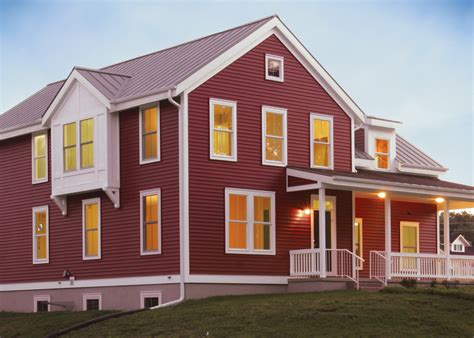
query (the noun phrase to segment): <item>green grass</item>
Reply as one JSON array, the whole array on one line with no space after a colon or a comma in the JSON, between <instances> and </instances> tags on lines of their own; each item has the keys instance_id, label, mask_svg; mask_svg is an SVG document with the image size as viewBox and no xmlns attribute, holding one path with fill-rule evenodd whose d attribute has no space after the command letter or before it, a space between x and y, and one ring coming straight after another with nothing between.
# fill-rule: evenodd
<instances>
[{"instance_id":1,"label":"green grass","mask_svg":"<svg viewBox=\"0 0 474 338\"><path fill-rule=\"evenodd\" d=\"M351 291L316 293L223 297L217 297L204 300L193 300L177 306L139 313L99 323L78 331L71 332L69 336L120 336L124 337L139 336L150 336L181 337L185 336L244 337L320 336L355 337L424 337L429 336L474 337L474 303L472 290L458 288L450 290L387 290L383 292L371 293ZM31 328L45 321L57 322L56 330L64 327L66 316L59 322L61 314L0 314L0 322L8 319L7 332L0 323L0 336L29 335ZM68 313L71 322L78 321L80 313Z\"/></svg>"}]
</instances>

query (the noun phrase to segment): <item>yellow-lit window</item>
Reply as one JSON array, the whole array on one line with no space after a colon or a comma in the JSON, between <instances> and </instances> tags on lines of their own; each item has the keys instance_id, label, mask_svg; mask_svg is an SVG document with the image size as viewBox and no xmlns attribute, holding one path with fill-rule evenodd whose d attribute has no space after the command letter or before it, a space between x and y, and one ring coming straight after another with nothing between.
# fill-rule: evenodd
<instances>
[{"instance_id":1,"label":"yellow-lit window","mask_svg":"<svg viewBox=\"0 0 474 338\"><path fill-rule=\"evenodd\" d=\"M235 125L236 103L231 102L212 100L211 101L211 158L216 159L236 160L236 136Z\"/></svg>"},{"instance_id":2,"label":"yellow-lit window","mask_svg":"<svg viewBox=\"0 0 474 338\"><path fill-rule=\"evenodd\" d=\"M312 167L319 167L328 168L332 166L332 119L330 118L316 116L312 116L311 122L312 162Z\"/></svg>"},{"instance_id":3,"label":"yellow-lit window","mask_svg":"<svg viewBox=\"0 0 474 338\"><path fill-rule=\"evenodd\" d=\"M33 263L37 264L40 263L48 263L49 259L48 238L49 231L48 226L48 207L39 207L33 209Z\"/></svg>"},{"instance_id":4,"label":"yellow-lit window","mask_svg":"<svg viewBox=\"0 0 474 338\"><path fill-rule=\"evenodd\" d=\"M234 249L247 249L247 196L243 195L231 194L229 196L229 248Z\"/></svg>"},{"instance_id":5,"label":"yellow-lit window","mask_svg":"<svg viewBox=\"0 0 474 338\"><path fill-rule=\"evenodd\" d=\"M262 111L263 113L262 119L263 123L263 146L264 150L263 155L264 156L263 161L264 164L286 164L286 110L263 107Z\"/></svg>"},{"instance_id":6,"label":"yellow-lit window","mask_svg":"<svg viewBox=\"0 0 474 338\"><path fill-rule=\"evenodd\" d=\"M47 181L47 133L37 134L33 135L33 181L38 182Z\"/></svg>"},{"instance_id":7,"label":"yellow-lit window","mask_svg":"<svg viewBox=\"0 0 474 338\"><path fill-rule=\"evenodd\" d=\"M84 245L84 259L100 258L100 199L84 200L83 203L83 220L84 224L83 227L84 235L83 233Z\"/></svg>"},{"instance_id":8,"label":"yellow-lit window","mask_svg":"<svg viewBox=\"0 0 474 338\"><path fill-rule=\"evenodd\" d=\"M363 229L362 218L356 218L354 224L354 240L355 254L360 257L362 258L363 256L363 248L362 250L363 242ZM358 264L357 268L361 269L362 268L362 264L363 263L358 260L357 259Z\"/></svg>"},{"instance_id":9,"label":"yellow-lit window","mask_svg":"<svg viewBox=\"0 0 474 338\"><path fill-rule=\"evenodd\" d=\"M389 167L389 141L384 139L376 139L375 142L375 152L376 162L377 168L384 169L388 169Z\"/></svg>"},{"instance_id":10,"label":"yellow-lit window","mask_svg":"<svg viewBox=\"0 0 474 338\"><path fill-rule=\"evenodd\" d=\"M226 189L226 228L227 238L226 253L232 253L255 254L274 254L275 232L274 207L274 193L270 192L248 191L237 189Z\"/></svg>"},{"instance_id":11,"label":"yellow-lit window","mask_svg":"<svg viewBox=\"0 0 474 338\"><path fill-rule=\"evenodd\" d=\"M73 123L65 124L63 127L63 147L64 167L64 171L69 172L67 171L72 171L76 170L76 124L74 121Z\"/></svg>"},{"instance_id":12,"label":"yellow-lit window","mask_svg":"<svg viewBox=\"0 0 474 338\"><path fill-rule=\"evenodd\" d=\"M259 250L270 250L270 244L271 236L270 232L271 228L271 201L270 197L255 196L254 199L254 249Z\"/></svg>"},{"instance_id":13,"label":"yellow-lit window","mask_svg":"<svg viewBox=\"0 0 474 338\"><path fill-rule=\"evenodd\" d=\"M94 120L91 118L80 121L80 145L81 165L81 169L94 167Z\"/></svg>"},{"instance_id":14,"label":"yellow-lit window","mask_svg":"<svg viewBox=\"0 0 474 338\"><path fill-rule=\"evenodd\" d=\"M159 160L159 113L157 107L149 107L151 108L141 109L141 129L142 133L141 138L141 158L142 162L146 162Z\"/></svg>"},{"instance_id":15,"label":"yellow-lit window","mask_svg":"<svg viewBox=\"0 0 474 338\"><path fill-rule=\"evenodd\" d=\"M142 224L142 228L141 232L142 236L142 254L160 253L160 196L159 189L155 191L141 193Z\"/></svg>"}]
</instances>

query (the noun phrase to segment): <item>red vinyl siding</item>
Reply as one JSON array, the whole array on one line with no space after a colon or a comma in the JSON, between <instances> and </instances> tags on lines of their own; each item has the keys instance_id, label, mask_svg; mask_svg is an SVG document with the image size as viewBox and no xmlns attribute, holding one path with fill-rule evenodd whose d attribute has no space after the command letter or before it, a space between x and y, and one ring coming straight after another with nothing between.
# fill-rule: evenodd
<instances>
[{"instance_id":1,"label":"red vinyl siding","mask_svg":"<svg viewBox=\"0 0 474 338\"><path fill-rule=\"evenodd\" d=\"M400 252L400 222L405 221L420 222L419 233L420 253L437 253L437 222L436 215L437 209L436 205L417 203L396 201L392 201L391 206L391 222L392 252ZM356 217L363 219L363 257L365 260L364 269L361 274L362 277L368 277L369 273L370 251L385 251L385 229L384 200L378 199L356 198Z\"/></svg>"},{"instance_id":2,"label":"red vinyl siding","mask_svg":"<svg viewBox=\"0 0 474 338\"><path fill-rule=\"evenodd\" d=\"M115 209L107 196L101 192L68 196L68 216L62 216L58 208L50 199L51 189L50 183L31 185L31 136L27 135L0 142L0 223L0 236L2 243L0 247L0 283L61 280L63 271L67 269L78 279L103 278L149 275L172 274L179 273L179 203L178 150L178 114L176 108L166 102L161 105L161 162L139 166L139 126L138 108L120 113L121 208ZM161 187L162 199L162 238L163 246L161 255L140 256L140 224L139 191ZM82 199L97 197L101 197L102 245L102 258L98 260L82 261ZM49 205L49 222L50 264L32 265L32 207Z\"/></svg>"},{"instance_id":3,"label":"red vinyl siding","mask_svg":"<svg viewBox=\"0 0 474 338\"><path fill-rule=\"evenodd\" d=\"M351 170L351 120L274 35L266 40L189 94L189 164L190 186L190 269L192 274L221 274L288 275L289 249L310 248L310 236L309 216L297 217L297 209L309 207L309 193L286 193L285 168L262 165L261 136L261 114L262 104L288 109L288 165L310 167L309 121L311 112L334 116L334 161L336 170ZM225 254L225 234L224 191L225 187L272 191L276 191L276 256ZM210 97L237 101L237 132L238 162L209 160L209 101ZM265 53L284 56L284 83L265 80ZM349 203L340 212L351 212L351 203L348 197ZM339 239L344 243L348 240L342 234Z\"/></svg>"},{"instance_id":4,"label":"red vinyl siding","mask_svg":"<svg viewBox=\"0 0 474 338\"><path fill-rule=\"evenodd\" d=\"M355 144L355 148L357 148L361 150L366 151L365 146L365 130L363 129L358 129L355 133L355 138L354 140Z\"/></svg>"}]
</instances>

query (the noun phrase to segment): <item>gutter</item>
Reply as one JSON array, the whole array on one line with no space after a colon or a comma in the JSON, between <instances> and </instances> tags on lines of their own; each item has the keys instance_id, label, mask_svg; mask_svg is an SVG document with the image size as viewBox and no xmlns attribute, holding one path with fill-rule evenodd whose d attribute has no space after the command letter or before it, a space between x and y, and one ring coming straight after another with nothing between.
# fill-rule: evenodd
<instances>
[{"instance_id":1,"label":"gutter","mask_svg":"<svg viewBox=\"0 0 474 338\"><path fill-rule=\"evenodd\" d=\"M183 214L184 210L183 205L183 198L184 198L182 190L183 189L182 185L184 181L183 177L184 173L180 166L179 174L180 188L180 228L179 226L180 234L180 296L178 299L150 308L150 310L154 310L160 308L176 305L184 301L185 299L185 249L186 251L185 243L185 239L184 218ZM181 99L181 103L176 102L173 98L171 89L169 89L167 96L169 102L173 105L178 108L178 112L180 116L180 121L181 122L186 112L187 107L184 103L184 93L182 94ZM181 128L183 124L180 123L180 153L182 153ZM181 156L179 159L180 163L182 162Z\"/></svg>"}]
</instances>

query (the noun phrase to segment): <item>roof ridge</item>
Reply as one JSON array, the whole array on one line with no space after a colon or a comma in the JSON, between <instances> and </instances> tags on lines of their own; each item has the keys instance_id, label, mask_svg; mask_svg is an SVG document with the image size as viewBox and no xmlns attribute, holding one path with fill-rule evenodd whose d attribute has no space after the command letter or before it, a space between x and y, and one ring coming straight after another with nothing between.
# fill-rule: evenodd
<instances>
[{"instance_id":1,"label":"roof ridge","mask_svg":"<svg viewBox=\"0 0 474 338\"><path fill-rule=\"evenodd\" d=\"M214 36L237 29L264 21L275 17L280 18L275 14L250 22L234 27L217 32L201 37L191 40L175 45L153 52L149 53L139 56L110 65L100 68L102 70L122 64L128 62L156 54L179 47L195 42Z\"/></svg>"},{"instance_id":2,"label":"roof ridge","mask_svg":"<svg viewBox=\"0 0 474 338\"><path fill-rule=\"evenodd\" d=\"M433 157L427 154L423 151L417 147L400 135L401 134L396 133L396 136L400 138L400 139L408 144L424 155L428 157L430 159L440 167L446 169L446 168L437 161L433 159Z\"/></svg>"},{"instance_id":3,"label":"roof ridge","mask_svg":"<svg viewBox=\"0 0 474 338\"><path fill-rule=\"evenodd\" d=\"M104 74L121 76L131 78L131 76L129 75L118 73L110 72L99 69L95 69L86 67L78 66L74 66L73 69L82 70L90 72L102 73Z\"/></svg>"}]
</instances>

